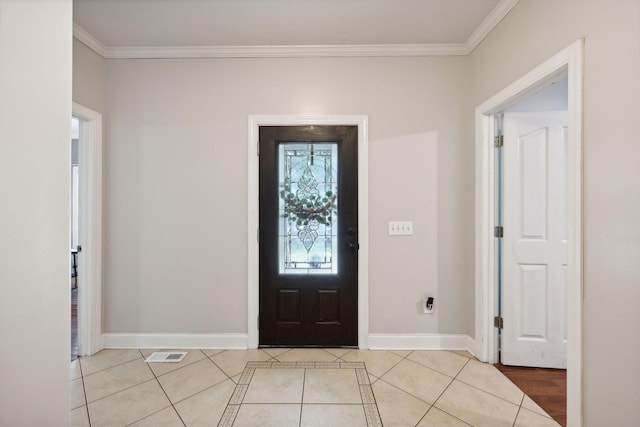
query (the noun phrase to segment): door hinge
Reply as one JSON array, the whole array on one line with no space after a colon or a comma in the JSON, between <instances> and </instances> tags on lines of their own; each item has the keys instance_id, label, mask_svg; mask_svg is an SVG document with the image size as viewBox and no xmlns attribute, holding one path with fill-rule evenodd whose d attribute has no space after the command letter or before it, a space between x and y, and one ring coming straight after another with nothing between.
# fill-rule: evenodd
<instances>
[{"instance_id":1,"label":"door hinge","mask_svg":"<svg viewBox=\"0 0 640 427\"><path fill-rule=\"evenodd\" d=\"M496 148L503 147L504 143L504 137L503 135L499 135L499 136L494 137L494 144Z\"/></svg>"},{"instance_id":2,"label":"door hinge","mask_svg":"<svg viewBox=\"0 0 640 427\"><path fill-rule=\"evenodd\" d=\"M258 314L257 319L257 329L261 328L260 327L260 317Z\"/></svg>"},{"instance_id":3,"label":"door hinge","mask_svg":"<svg viewBox=\"0 0 640 427\"><path fill-rule=\"evenodd\" d=\"M503 324L503 319L501 316L497 316L495 317L494 318L494 327L501 329L503 329L504 328Z\"/></svg>"},{"instance_id":4,"label":"door hinge","mask_svg":"<svg viewBox=\"0 0 640 427\"><path fill-rule=\"evenodd\" d=\"M260 229L257 229L257 236L256 234L257 239L257 243L260 244Z\"/></svg>"},{"instance_id":5,"label":"door hinge","mask_svg":"<svg viewBox=\"0 0 640 427\"><path fill-rule=\"evenodd\" d=\"M256 146L257 144L257 154L259 157L260 153L260 142L258 139Z\"/></svg>"},{"instance_id":6,"label":"door hinge","mask_svg":"<svg viewBox=\"0 0 640 427\"><path fill-rule=\"evenodd\" d=\"M503 236L503 227L501 226L498 226L494 227L494 237L498 238L502 238Z\"/></svg>"}]
</instances>

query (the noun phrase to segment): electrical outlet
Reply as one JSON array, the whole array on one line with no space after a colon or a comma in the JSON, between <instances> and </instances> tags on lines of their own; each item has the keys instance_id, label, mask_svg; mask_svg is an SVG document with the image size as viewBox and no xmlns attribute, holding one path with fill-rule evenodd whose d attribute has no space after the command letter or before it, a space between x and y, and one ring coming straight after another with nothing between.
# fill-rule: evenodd
<instances>
[{"instance_id":1,"label":"electrical outlet","mask_svg":"<svg viewBox=\"0 0 640 427\"><path fill-rule=\"evenodd\" d=\"M402 235L413 235L413 221L390 221L388 224L389 230L387 234L391 236Z\"/></svg>"},{"instance_id":2,"label":"electrical outlet","mask_svg":"<svg viewBox=\"0 0 640 427\"><path fill-rule=\"evenodd\" d=\"M428 297L423 300L423 312L426 314L433 314L434 312L434 298L432 297Z\"/></svg>"}]
</instances>

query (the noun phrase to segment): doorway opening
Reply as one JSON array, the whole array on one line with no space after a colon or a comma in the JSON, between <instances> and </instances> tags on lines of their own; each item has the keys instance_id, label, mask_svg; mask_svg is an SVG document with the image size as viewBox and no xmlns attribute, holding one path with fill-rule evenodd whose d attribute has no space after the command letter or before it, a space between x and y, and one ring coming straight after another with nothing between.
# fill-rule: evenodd
<instances>
[{"instance_id":1,"label":"doorway opening","mask_svg":"<svg viewBox=\"0 0 640 427\"><path fill-rule=\"evenodd\" d=\"M72 333L72 356L80 356L91 355L103 349L101 325L101 306L102 250L102 117L99 113L73 102L72 111L72 123L73 129L71 165L72 186L71 215L70 257L72 281L72 332L75 326L75 333Z\"/></svg>"},{"instance_id":2,"label":"doorway opening","mask_svg":"<svg viewBox=\"0 0 640 427\"><path fill-rule=\"evenodd\" d=\"M541 88L535 93L496 114L496 223L500 231L496 241L498 343L498 368L561 425L566 425L566 352L567 341L566 318L567 226L567 185L568 77L565 73Z\"/></svg>"},{"instance_id":3,"label":"doorway opening","mask_svg":"<svg viewBox=\"0 0 640 427\"><path fill-rule=\"evenodd\" d=\"M500 231L496 222L498 201L502 193L498 191L497 169L500 165L495 154L498 131L495 118L501 113L555 82L567 76L566 187L566 196L558 196L564 199L566 210L566 315L567 421L569 425L581 425L582 415L582 210L582 61L583 40L579 40L539 66L476 108L476 299L476 355L480 360L491 363L498 362L498 332L500 324L499 302L505 295L499 295L498 280L499 273L505 269L498 269L498 237ZM545 277L544 269L538 267L541 263L531 261L528 278ZM534 158L543 159L540 151L533 150ZM535 304L539 301L528 301L527 304ZM538 333L529 331L530 336ZM536 228L540 223L533 222Z\"/></svg>"},{"instance_id":4,"label":"doorway opening","mask_svg":"<svg viewBox=\"0 0 640 427\"><path fill-rule=\"evenodd\" d=\"M71 142L71 204L70 208L71 216L70 220L71 224L70 231L70 266L71 275L70 279L71 297L71 361L77 360L79 347L78 338L78 253L81 249L78 233L79 229L79 136L80 120L76 117L72 117L71 122L72 135Z\"/></svg>"},{"instance_id":5,"label":"doorway opening","mask_svg":"<svg viewBox=\"0 0 640 427\"><path fill-rule=\"evenodd\" d=\"M368 120L366 116L300 116L260 115L249 117L248 148L248 288L248 329L247 344L248 348L257 348L259 344L260 301L259 290L260 279L259 258L259 206L260 173L258 150L260 128L270 126L357 126L357 216L359 249L357 251L357 344L359 348L368 348L368 186Z\"/></svg>"}]
</instances>

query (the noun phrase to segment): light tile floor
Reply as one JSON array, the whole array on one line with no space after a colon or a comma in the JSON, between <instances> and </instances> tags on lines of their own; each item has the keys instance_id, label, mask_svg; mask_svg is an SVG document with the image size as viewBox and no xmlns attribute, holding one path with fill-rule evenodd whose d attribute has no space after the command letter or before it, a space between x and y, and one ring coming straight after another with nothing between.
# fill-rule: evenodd
<instances>
[{"instance_id":1,"label":"light tile floor","mask_svg":"<svg viewBox=\"0 0 640 427\"><path fill-rule=\"evenodd\" d=\"M233 394L219 424L220 427L267 425L282 427L310 427L326 425L342 425L356 427L381 427L382 423L372 390L370 378L366 370L365 362L267 362L248 362L240 378Z\"/></svg>"},{"instance_id":2,"label":"light tile floor","mask_svg":"<svg viewBox=\"0 0 640 427\"><path fill-rule=\"evenodd\" d=\"M104 350L94 356L81 358L71 364L71 426L218 426L239 384L247 384L243 403L233 421L234 426L267 426L275 404L277 410L275 426L348 426L364 425L366 405L355 391L355 385L363 384L361 373L356 383L351 375L357 369L334 369L339 366L350 367L346 362L364 362L379 414L384 426L558 426L558 424L493 366L479 362L466 352L442 351L379 351L334 349L189 350L183 362L146 364L143 360L155 350ZM249 381L244 373L248 362L269 362L280 369L255 369ZM316 362L313 369L302 369L305 365L284 362Z\"/></svg>"}]
</instances>

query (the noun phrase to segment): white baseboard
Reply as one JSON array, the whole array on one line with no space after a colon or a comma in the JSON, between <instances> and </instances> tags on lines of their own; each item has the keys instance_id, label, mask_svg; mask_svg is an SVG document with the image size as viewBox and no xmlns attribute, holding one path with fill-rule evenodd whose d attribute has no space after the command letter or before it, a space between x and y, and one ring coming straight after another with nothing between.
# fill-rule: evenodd
<instances>
[{"instance_id":1,"label":"white baseboard","mask_svg":"<svg viewBox=\"0 0 640 427\"><path fill-rule=\"evenodd\" d=\"M138 348L161 349L248 349L248 335L238 333L194 334L130 333L108 333L103 335L104 348ZM476 353L475 342L469 335L459 334L368 334L368 348L374 350L466 350L474 354Z\"/></svg>"},{"instance_id":2,"label":"white baseboard","mask_svg":"<svg viewBox=\"0 0 640 427\"><path fill-rule=\"evenodd\" d=\"M475 355L475 342L469 335L461 334L370 334L368 339L369 349L376 350L460 350L466 350Z\"/></svg>"},{"instance_id":3,"label":"white baseboard","mask_svg":"<svg viewBox=\"0 0 640 427\"><path fill-rule=\"evenodd\" d=\"M177 334L145 333L140 334L134 333L108 333L103 335L104 341L104 348L138 348L161 349L248 349L248 338L247 334L222 333L210 334L191 334L187 333Z\"/></svg>"}]
</instances>

